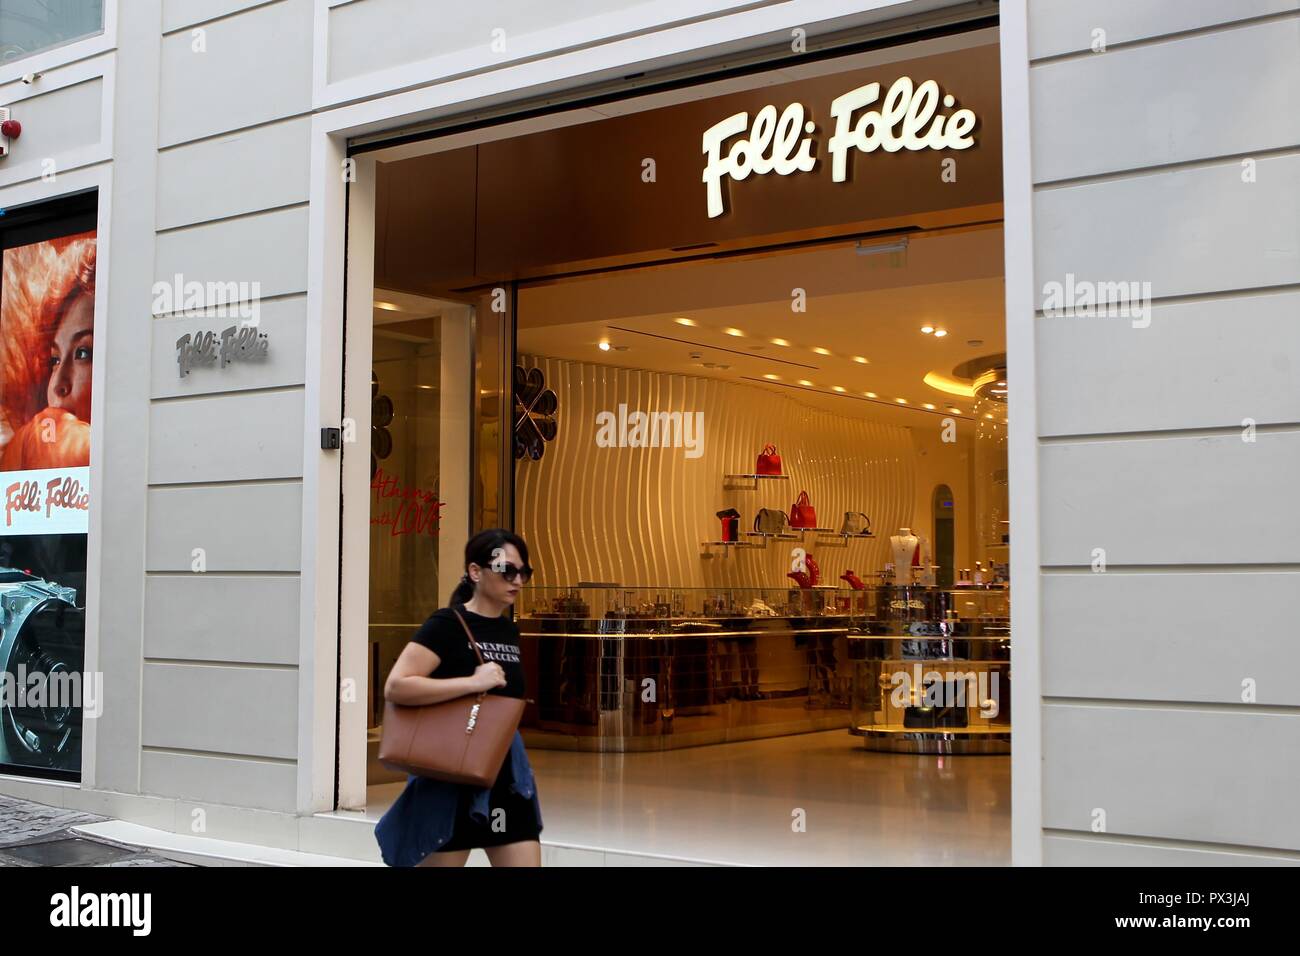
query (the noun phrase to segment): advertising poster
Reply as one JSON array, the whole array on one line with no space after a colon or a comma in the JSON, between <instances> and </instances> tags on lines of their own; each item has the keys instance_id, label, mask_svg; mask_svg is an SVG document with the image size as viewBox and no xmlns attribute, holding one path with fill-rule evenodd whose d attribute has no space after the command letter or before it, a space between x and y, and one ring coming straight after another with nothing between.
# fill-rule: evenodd
<instances>
[{"instance_id":1,"label":"advertising poster","mask_svg":"<svg viewBox=\"0 0 1300 956\"><path fill-rule=\"evenodd\" d=\"M85 231L31 242L13 234L5 237L0 288L0 490L3 494L3 514L0 518L0 772L75 778L80 774L82 721L98 696L84 671L87 534L91 488L89 475L96 254L96 232Z\"/></svg>"}]
</instances>

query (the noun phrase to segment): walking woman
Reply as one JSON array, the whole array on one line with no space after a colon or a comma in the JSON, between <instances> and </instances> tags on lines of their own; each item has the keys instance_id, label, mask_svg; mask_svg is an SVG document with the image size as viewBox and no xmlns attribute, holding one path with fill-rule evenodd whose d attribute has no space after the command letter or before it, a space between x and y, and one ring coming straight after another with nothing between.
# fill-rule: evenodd
<instances>
[{"instance_id":1,"label":"walking woman","mask_svg":"<svg viewBox=\"0 0 1300 956\"><path fill-rule=\"evenodd\" d=\"M525 683L516 624L505 614L532 575L525 540L507 530L493 529L477 533L465 546L465 574L446 607L433 613L404 648L385 683L385 699L401 705L426 705L484 692L524 699ZM541 813L533 776L521 736L517 733L493 787L481 788L411 775L400 797L378 822L375 832L384 862L391 866L464 866L472 848L483 848L493 866L540 866ZM463 619L479 646L485 662L480 665L457 615Z\"/></svg>"}]
</instances>

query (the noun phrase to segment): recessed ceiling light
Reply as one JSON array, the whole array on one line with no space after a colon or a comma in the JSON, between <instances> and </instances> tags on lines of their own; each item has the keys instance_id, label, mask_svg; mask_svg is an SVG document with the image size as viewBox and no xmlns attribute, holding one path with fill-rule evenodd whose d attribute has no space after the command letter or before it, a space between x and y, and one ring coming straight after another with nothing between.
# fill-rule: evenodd
<instances>
[{"instance_id":1,"label":"recessed ceiling light","mask_svg":"<svg viewBox=\"0 0 1300 956\"><path fill-rule=\"evenodd\" d=\"M989 420L991 420L995 417L990 413L985 413L985 418Z\"/></svg>"},{"instance_id":2,"label":"recessed ceiling light","mask_svg":"<svg viewBox=\"0 0 1300 956\"><path fill-rule=\"evenodd\" d=\"M375 307L383 310L392 311L401 311L400 306L391 302L383 301L376 301L374 304Z\"/></svg>"},{"instance_id":3,"label":"recessed ceiling light","mask_svg":"<svg viewBox=\"0 0 1300 956\"><path fill-rule=\"evenodd\" d=\"M608 351L612 348L608 341L601 341L598 345L599 349L603 351Z\"/></svg>"},{"instance_id":4,"label":"recessed ceiling light","mask_svg":"<svg viewBox=\"0 0 1300 956\"><path fill-rule=\"evenodd\" d=\"M936 338L940 338L944 337L948 334L946 330L940 329L936 329L933 334Z\"/></svg>"},{"instance_id":5,"label":"recessed ceiling light","mask_svg":"<svg viewBox=\"0 0 1300 956\"><path fill-rule=\"evenodd\" d=\"M810 387L814 384L808 380L799 380L799 384L803 386Z\"/></svg>"},{"instance_id":6,"label":"recessed ceiling light","mask_svg":"<svg viewBox=\"0 0 1300 956\"><path fill-rule=\"evenodd\" d=\"M924 403L923 406L926 409L931 410L935 410L935 405L928 403Z\"/></svg>"},{"instance_id":7,"label":"recessed ceiling light","mask_svg":"<svg viewBox=\"0 0 1300 956\"><path fill-rule=\"evenodd\" d=\"M840 393L843 393L847 390L841 386L835 385L837 386L833 386L833 390Z\"/></svg>"},{"instance_id":8,"label":"recessed ceiling light","mask_svg":"<svg viewBox=\"0 0 1300 956\"><path fill-rule=\"evenodd\" d=\"M420 384L416 386L421 389L432 390L435 386L424 384Z\"/></svg>"},{"instance_id":9,"label":"recessed ceiling light","mask_svg":"<svg viewBox=\"0 0 1300 956\"><path fill-rule=\"evenodd\" d=\"M868 364L868 359L862 356L854 356L853 361L860 364Z\"/></svg>"},{"instance_id":10,"label":"recessed ceiling light","mask_svg":"<svg viewBox=\"0 0 1300 956\"><path fill-rule=\"evenodd\" d=\"M814 353L826 356L832 355L830 351L822 347L815 347L811 349Z\"/></svg>"},{"instance_id":11,"label":"recessed ceiling light","mask_svg":"<svg viewBox=\"0 0 1300 956\"><path fill-rule=\"evenodd\" d=\"M948 411L954 414L961 414L960 409L953 407L948 407Z\"/></svg>"},{"instance_id":12,"label":"recessed ceiling light","mask_svg":"<svg viewBox=\"0 0 1300 956\"><path fill-rule=\"evenodd\" d=\"M933 326L928 325L921 327L920 331L924 334L932 334L935 330Z\"/></svg>"},{"instance_id":13,"label":"recessed ceiling light","mask_svg":"<svg viewBox=\"0 0 1300 956\"><path fill-rule=\"evenodd\" d=\"M898 398L894 401L899 404L907 404L907 400L902 398Z\"/></svg>"},{"instance_id":14,"label":"recessed ceiling light","mask_svg":"<svg viewBox=\"0 0 1300 956\"><path fill-rule=\"evenodd\" d=\"M737 337L743 337L744 333L740 330L733 328L727 328L723 330L727 335Z\"/></svg>"},{"instance_id":15,"label":"recessed ceiling light","mask_svg":"<svg viewBox=\"0 0 1300 956\"><path fill-rule=\"evenodd\" d=\"M790 343L786 340L781 338L774 338L770 340L772 344L783 347L789 347Z\"/></svg>"},{"instance_id":16,"label":"recessed ceiling light","mask_svg":"<svg viewBox=\"0 0 1300 956\"><path fill-rule=\"evenodd\" d=\"M774 381L780 381L780 376L770 373L768 373L763 376L766 379Z\"/></svg>"},{"instance_id":17,"label":"recessed ceiling light","mask_svg":"<svg viewBox=\"0 0 1300 956\"><path fill-rule=\"evenodd\" d=\"M678 324L685 326L692 327L696 326L697 323L693 320L683 317L677 317L674 321Z\"/></svg>"},{"instance_id":18,"label":"recessed ceiling light","mask_svg":"<svg viewBox=\"0 0 1300 956\"><path fill-rule=\"evenodd\" d=\"M871 392L869 391L864 393L866 397L874 399L878 397L877 393Z\"/></svg>"}]
</instances>

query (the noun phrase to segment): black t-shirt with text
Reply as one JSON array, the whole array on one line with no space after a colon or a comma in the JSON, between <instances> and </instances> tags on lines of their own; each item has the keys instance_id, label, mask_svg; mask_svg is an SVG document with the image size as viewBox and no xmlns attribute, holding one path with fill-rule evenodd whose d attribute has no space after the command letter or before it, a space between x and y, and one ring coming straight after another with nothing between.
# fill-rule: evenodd
<instances>
[{"instance_id":1,"label":"black t-shirt with text","mask_svg":"<svg viewBox=\"0 0 1300 956\"><path fill-rule=\"evenodd\" d=\"M491 618L472 613L462 605L455 605L473 634L485 662L495 662L504 670L506 686L493 688L489 693L516 698L525 698L525 678L521 661L518 626L507 616ZM426 647L438 655L440 662L435 672L427 675L441 679L473 676L478 660L460 623L451 608L442 608L431 615L412 638L414 642Z\"/></svg>"}]
</instances>

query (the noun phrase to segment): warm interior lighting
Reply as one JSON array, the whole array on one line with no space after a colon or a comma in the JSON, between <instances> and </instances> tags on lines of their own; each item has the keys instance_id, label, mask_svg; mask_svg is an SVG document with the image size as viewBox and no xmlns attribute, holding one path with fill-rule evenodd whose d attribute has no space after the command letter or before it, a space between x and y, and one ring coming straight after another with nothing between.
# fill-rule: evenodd
<instances>
[{"instance_id":1,"label":"warm interior lighting","mask_svg":"<svg viewBox=\"0 0 1300 956\"><path fill-rule=\"evenodd\" d=\"M781 338L774 338L770 340L772 344L783 347L789 347L790 343L786 340Z\"/></svg>"},{"instance_id":2,"label":"warm interior lighting","mask_svg":"<svg viewBox=\"0 0 1300 956\"><path fill-rule=\"evenodd\" d=\"M810 387L814 384L808 380L799 380L799 384L803 386Z\"/></svg>"},{"instance_id":3,"label":"warm interior lighting","mask_svg":"<svg viewBox=\"0 0 1300 956\"><path fill-rule=\"evenodd\" d=\"M944 337L948 334L946 330L940 329L936 329L933 334L935 338L940 338Z\"/></svg>"},{"instance_id":4,"label":"warm interior lighting","mask_svg":"<svg viewBox=\"0 0 1300 956\"><path fill-rule=\"evenodd\" d=\"M822 347L815 347L811 349L815 353L820 355L827 356L831 355L830 351Z\"/></svg>"},{"instance_id":5,"label":"warm interior lighting","mask_svg":"<svg viewBox=\"0 0 1300 956\"><path fill-rule=\"evenodd\" d=\"M837 386L833 386L833 391L843 393L847 390L841 386L835 385Z\"/></svg>"},{"instance_id":6,"label":"warm interior lighting","mask_svg":"<svg viewBox=\"0 0 1300 956\"><path fill-rule=\"evenodd\" d=\"M854 356L853 361L860 364L868 364L868 359L862 356Z\"/></svg>"},{"instance_id":7,"label":"warm interior lighting","mask_svg":"<svg viewBox=\"0 0 1300 956\"><path fill-rule=\"evenodd\" d=\"M935 410L936 406L930 403L924 403L923 406L926 409L931 410Z\"/></svg>"},{"instance_id":8,"label":"warm interior lighting","mask_svg":"<svg viewBox=\"0 0 1300 956\"><path fill-rule=\"evenodd\" d=\"M780 381L779 376L771 373L768 373L763 376L766 379L774 381Z\"/></svg>"},{"instance_id":9,"label":"warm interior lighting","mask_svg":"<svg viewBox=\"0 0 1300 956\"><path fill-rule=\"evenodd\" d=\"M689 327L694 327L698 324L693 320L683 317L679 317L673 320L678 324Z\"/></svg>"},{"instance_id":10,"label":"warm interior lighting","mask_svg":"<svg viewBox=\"0 0 1300 956\"><path fill-rule=\"evenodd\" d=\"M907 400L902 398L898 398L894 401L899 404L907 404Z\"/></svg>"},{"instance_id":11,"label":"warm interior lighting","mask_svg":"<svg viewBox=\"0 0 1300 956\"><path fill-rule=\"evenodd\" d=\"M602 351L608 351L612 348L608 341L601 341L598 346Z\"/></svg>"},{"instance_id":12,"label":"warm interior lighting","mask_svg":"<svg viewBox=\"0 0 1300 956\"><path fill-rule=\"evenodd\" d=\"M866 397L874 399L878 397L877 393L871 392L869 391L864 393Z\"/></svg>"},{"instance_id":13,"label":"warm interior lighting","mask_svg":"<svg viewBox=\"0 0 1300 956\"><path fill-rule=\"evenodd\" d=\"M743 337L744 333L740 330L733 328L728 328L723 331L728 335L736 337Z\"/></svg>"},{"instance_id":14,"label":"warm interior lighting","mask_svg":"<svg viewBox=\"0 0 1300 956\"><path fill-rule=\"evenodd\" d=\"M376 308L388 311L401 311L401 307L394 303L385 301L377 301L373 304Z\"/></svg>"},{"instance_id":15,"label":"warm interior lighting","mask_svg":"<svg viewBox=\"0 0 1300 956\"><path fill-rule=\"evenodd\" d=\"M971 398L975 395L973 386L942 375L936 372L929 372L924 377L923 381L931 387L946 393Z\"/></svg>"},{"instance_id":16,"label":"warm interior lighting","mask_svg":"<svg viewBox=\"0 0 1300 956\"><path fill-rule=\"evenodd\" d=\"M932 334L935 330L933 326L928 325L921 327L920 331L924 334Z\"/></svg>"}]
</instances>

